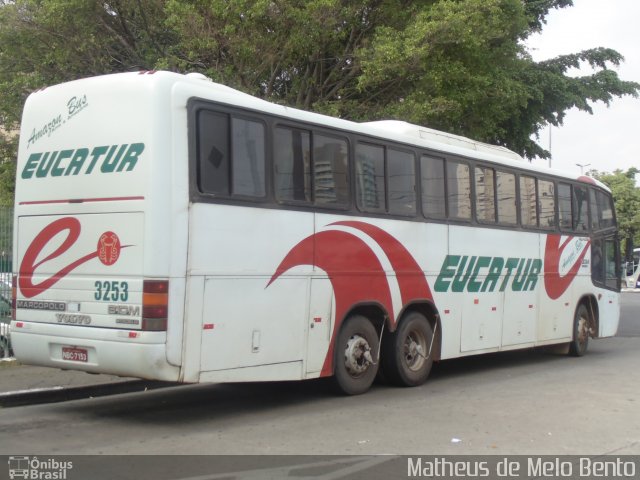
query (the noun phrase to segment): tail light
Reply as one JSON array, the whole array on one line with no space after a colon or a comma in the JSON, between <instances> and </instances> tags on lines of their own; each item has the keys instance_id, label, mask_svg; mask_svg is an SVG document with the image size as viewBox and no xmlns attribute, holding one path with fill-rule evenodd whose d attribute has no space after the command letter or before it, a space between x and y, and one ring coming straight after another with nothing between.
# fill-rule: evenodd
<instances>
[{"instance_id":1,"label":"tail light","mask_svg":"<svg viewBox=\"0 0 640 480\"><path fill-rule=\"evenodd\" d=\"M168 280L144 280L143 285L142 330L147 331L167 331L168 304L168 292L169 284Z\"/></svg>"},{"instance_id":2,"label":"tail light","mask_svg":"<svg viewBox=\"0 0 640 480\"><path fill-rule=\"evenodd\" d=\"M14 274L12 277L11 304L11 318L12 320L16 320L16 316L17 294L17 275Z\"/></svg>"}]
</instances>

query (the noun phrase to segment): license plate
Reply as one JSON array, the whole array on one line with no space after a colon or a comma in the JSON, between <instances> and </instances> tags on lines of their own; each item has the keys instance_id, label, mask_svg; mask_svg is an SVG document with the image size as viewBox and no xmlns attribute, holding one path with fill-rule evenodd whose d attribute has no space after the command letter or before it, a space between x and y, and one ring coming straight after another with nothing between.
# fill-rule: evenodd
<instances>
[{"instance_id":1,"label":"license plate","mask_svg":"<svg viewBox=\"0 0 640 480\"><path fill-rule=\"evenodd\" d=\"M80 362L88 362L88 353L87 349L82 348L70 347L62 347L62 359L64 360Z\"/></svg>"}]
</instances>

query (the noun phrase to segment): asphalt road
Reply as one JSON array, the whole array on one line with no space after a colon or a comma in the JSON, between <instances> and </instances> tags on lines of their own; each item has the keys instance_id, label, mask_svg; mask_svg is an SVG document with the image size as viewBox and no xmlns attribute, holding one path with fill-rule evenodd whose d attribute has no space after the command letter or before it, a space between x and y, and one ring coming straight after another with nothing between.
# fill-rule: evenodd
<instances>
[{"instance_id":1,"label":"asphalt road","mask_svg":"<svg viewBox=\"0 0 640 480\"><path fill-rule=\"evenodd\" d=\"M323 381L181 386L159 390L0 410L0 455L207 454L369 455L374 454L419 455L483 455L640 454L640 294L623 294L622 321L618 337L591 341L587 356L575 358L528 350L445 361L435 366L429 382L413 390L377 385L365 396L336 398ZM229 469L251 469L252 462L240 465L237 460ZM268 460L271 466L282 474L277 460Z\"/></svg>"}]
</instances>

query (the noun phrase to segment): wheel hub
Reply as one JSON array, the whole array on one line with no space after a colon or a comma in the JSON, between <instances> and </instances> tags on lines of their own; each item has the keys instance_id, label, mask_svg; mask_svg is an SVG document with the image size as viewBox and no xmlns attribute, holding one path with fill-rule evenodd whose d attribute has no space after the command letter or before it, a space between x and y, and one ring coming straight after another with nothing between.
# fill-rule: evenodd
<instances>
[{"instance_id":1,"label":"wheel hub","mask_svg":"<svg viewBox=\"0 0 640 480\"><path fill-rule=\"evenodd\" d=\"M588 321L585 317L581 317L578 322L578 341L582 344L586 342L589 334Z\"/></svg>"},{"instance_id":2,"label":"wheel hub","mask_svg":"<svg viewBox=\"0 0 640 480\"><path fill-rule=\"evenodd\" d=\"M404 347L404 357L407 367L412 370L415 371L419 370L425 362L425 355L426 339L421 336L416 336L415 331L406 336Z\"/></svg>"},{"instance_id":3,"label":"wheel hub","mask_svg":"<svg viewBox=\"0 0 640 480\"><path fill-rule=\"evenodd\" d=\"M361 375L368 369L371 364L371 348L368 343L367 340L359 335L354 335L349 340L344 353L345 355L345 365L348 372L353 375Z\"/></svg>"}]
</instances>

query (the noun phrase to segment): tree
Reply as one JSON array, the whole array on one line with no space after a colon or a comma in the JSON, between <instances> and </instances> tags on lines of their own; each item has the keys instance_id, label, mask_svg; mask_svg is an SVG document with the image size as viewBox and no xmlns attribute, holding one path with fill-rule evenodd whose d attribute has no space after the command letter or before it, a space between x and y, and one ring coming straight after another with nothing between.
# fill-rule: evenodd
<instances>
[{"instance_id":1,"label":"tree","mask_svg":"<svg viewBox=\"0 0 640 480\"><path fill-rule=\"evenodd\" d=\"M21 108L28 93L43 86L90 75L142 69L167 69L181 72L198 71L232 87L275 102L360 121L388 118L397 118L508 147L524 155L546 157L550 154L530 138L547 124L560 125L565 112L573 106L589 112L593 101L610 102L615 96L637 95L640 85L620 80L610 66L619 65L623 56L610 49L598 48L535 63L522 44L530 34L541 29L550 10L572 6L572 0L364 0L349 2L342 0L107 0L0 0L0 125L8 132L16 131ZM594 74L569 78L568 69L584 64L594 67Z\"/></svg>"},{"instance_id":2,"label":"tree","mask_svg":"<svg viewBox=\"0 0 640 480\"><path fill-rule=\"evenodd\" d=\"M640 172L637 168L633 167L624 172L621 170L616 170L612 173L591 171L590 175L604 183L611 189L614 200L621 241L623 246L624 258L629 262L632 258L633 249L634 245L640 245L640 187L636 187L635 176Z\"/></svg>"}]
</instances>

